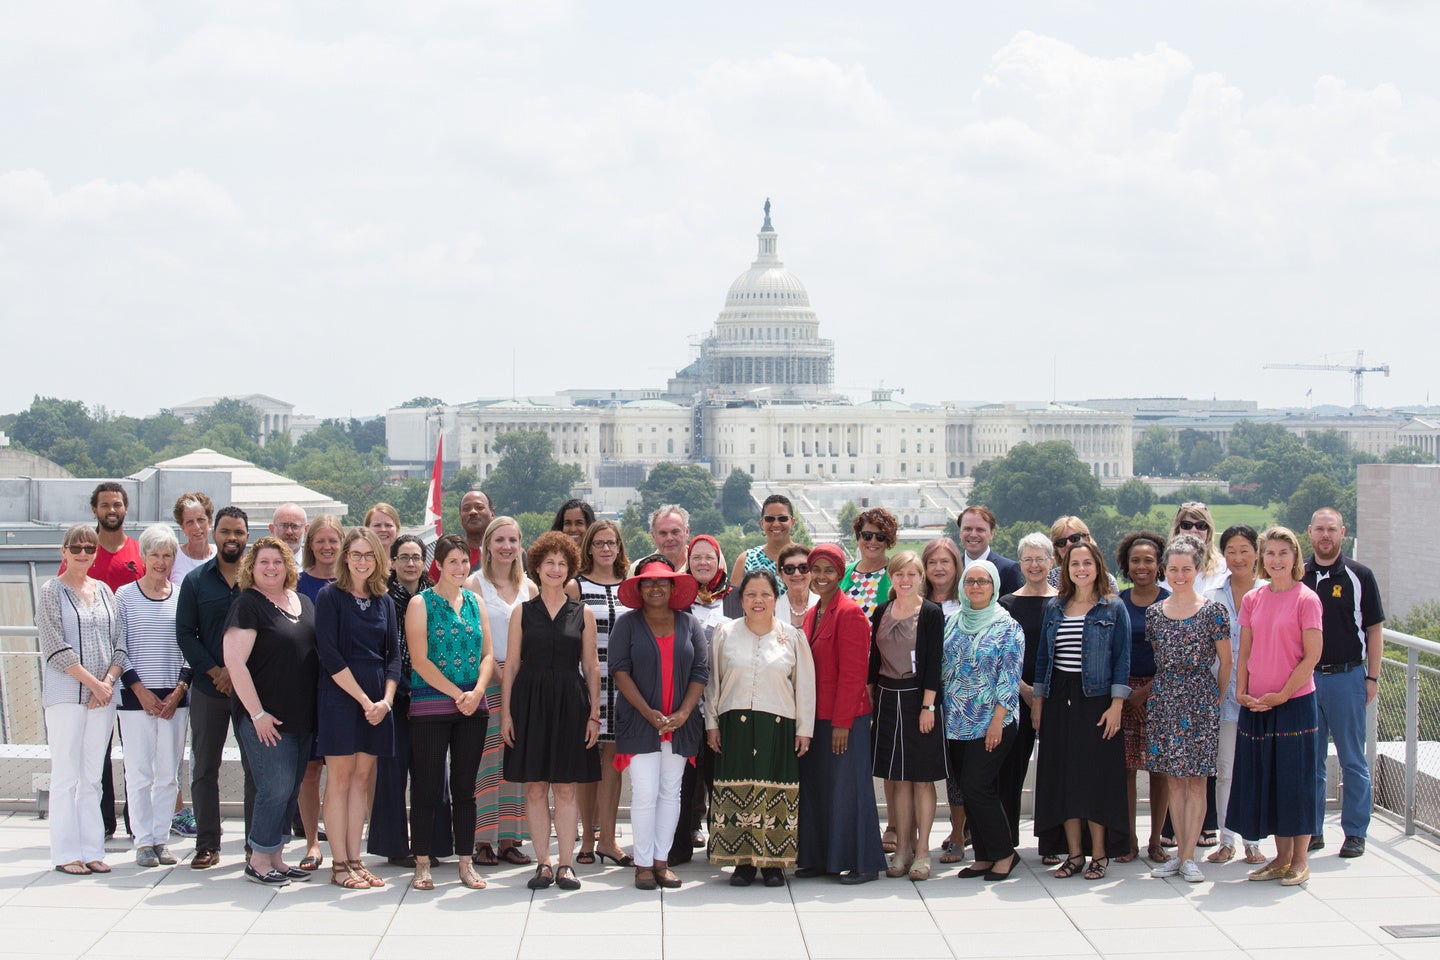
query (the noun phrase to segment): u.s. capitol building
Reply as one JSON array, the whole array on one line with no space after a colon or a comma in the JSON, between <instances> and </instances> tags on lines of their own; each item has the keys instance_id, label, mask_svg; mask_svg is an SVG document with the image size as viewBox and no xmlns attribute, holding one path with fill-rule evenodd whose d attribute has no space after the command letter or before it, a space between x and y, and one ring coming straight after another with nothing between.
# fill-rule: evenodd
<instances>
[{"instance_id":1,"label":"u.s. capitol building","mask_svg":"<svg viewBox=\"0 0 1440 960\"><path fill-rule=\"evenodd\" d=\"M761 484L787 487L814 484L904 484L955 488L980 462L1000 457L1021 442L1067 440L1102 482L1132 475L1132 414L1050 403L908 405L894 399L892 390L875 390L869 402L853 403L835 392L834 343L820 336L819 322L803 283L782 264L767 201L755 261L733 281L711 332L700 343L699 358L655 390L570 390L553 397L486 399L438 408L398 408L387 411L387 444L393 468L414 472L428 470L439 434L445 437L445 460L459 468L473 467L482 482L500 460L493 443L500 434L519 429L548 432L556 460L579 466L599 501L607 488L633 488L657 462L676 461L706 464L718 481L740 468Z\"/></svg>"}]
</instances>

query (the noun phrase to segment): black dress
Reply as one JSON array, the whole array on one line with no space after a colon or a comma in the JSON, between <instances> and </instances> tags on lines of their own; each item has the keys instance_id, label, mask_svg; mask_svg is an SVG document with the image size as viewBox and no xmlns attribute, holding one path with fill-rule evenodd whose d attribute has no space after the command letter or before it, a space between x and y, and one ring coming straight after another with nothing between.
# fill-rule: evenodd
<instances>
[{"instance_id":1,"label":"black dress","mask_svg":"<svg viewBox=\"0 0 1440 960\"><path fill-rule=\"evenodd\" d=\"M592 711L586 680L580 670L585 604L569 597L552 620L541 595L521 604L521 658L511 688L509 713L513 725L515 746L505 748L503 778L512 782L578 783L599 781L598 752L586 749L586 727Z\"/></svg>"}]
</instances>

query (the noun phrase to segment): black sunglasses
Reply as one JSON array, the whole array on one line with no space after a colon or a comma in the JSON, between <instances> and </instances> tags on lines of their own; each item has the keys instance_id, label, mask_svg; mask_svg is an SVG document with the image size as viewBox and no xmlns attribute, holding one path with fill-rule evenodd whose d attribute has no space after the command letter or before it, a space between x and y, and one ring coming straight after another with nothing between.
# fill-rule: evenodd
<instances>
[{"instance_id":1,"label":"black sunglasses","mask_svg":"<svg viewBox=\"0 0 1440 960\"><path fill-rule=\"evenodd\" d=\"M884 541L887 539L883 533L874 531L863 531L859 533L859 538L865 541L873 541L877 540Z\"/></svg>"},{"instance_id":2,"label":"black sunglasses","mask_svg":"<svg viewBox=\"0 0 1440 960\"><path fill-rule=\"evenodd\" d=\"M807 562L797 564L785 564L780 566L780 572L785 575L804 574L808 573L810 568Z\"/></svg>"},{"instance_id":3,"label":"black sunglasses","mask_svg":"<svg viewBox=\"0 0 1440 960\"><path fill-rule=\"evenodd\" d=\"M783 515L765 516L761 517L763 521L769 523L783 523L787 522L791 519L789 515L781 514Z\"/></svg>"},{"instance_id":4,"label":"black sunglasses","mask_svg":"<svg viewBox=\"0 0 1440 960\"><path fill-rule=\"evenodd\" d=\"M1196 529L1203 531L1208 531L1210 527L1206 521L1202 520L1187 520L1179 521L1179 528L1186 531Z\"/></svg>"},{"instance_id":5,"label":"black sunglasses","mask_svg":"<svg viewBox=\"0 0 1440 960\"><path fill-rule=\"evenodd\" d=\"M1073 545L1088 539L1088 534L1082 533L1075 533L1066 537L1062 537L1054 540L1053 545L1058 550L1064 549L1069 545Z\"/></svg>"}]
</instances>

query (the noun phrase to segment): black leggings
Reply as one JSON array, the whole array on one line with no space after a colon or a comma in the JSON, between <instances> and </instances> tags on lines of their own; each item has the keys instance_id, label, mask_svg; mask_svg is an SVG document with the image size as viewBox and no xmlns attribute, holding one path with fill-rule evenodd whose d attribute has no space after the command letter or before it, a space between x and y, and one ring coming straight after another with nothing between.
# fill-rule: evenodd
<instances>
[{"instance_id":1,"label":"black leggings","mask_svg":"<svg viewBox=\"0 0 1440 960\"><path fill-rule=\"evenodd\" d=\"M474 715L411 719L413 770L411 789L410 827L411 848L416 857L431 855L436 803L444 777L447 751L450 759L451 818L456 853L463 856L473 849L476 817L475 783L483 752L488 720L486 712L478 709Z\"/></svg>"},{"instance_id":2,"label":"black leggings","mask_svg":"<svg viewBox=\"0 0 1440 960\"><path fill-rule=\"evenodd\" d=\"M976 860L995 861L1009 857L1015 850L998 783L1000 769L1016 738L1018 728L1012 723L1005 726L1000 744L992 751L986 751L984 738L968 741L946 740L951 768L955 774L965 798L966 822L970 829Z\"/></svg>"}]
</instances>

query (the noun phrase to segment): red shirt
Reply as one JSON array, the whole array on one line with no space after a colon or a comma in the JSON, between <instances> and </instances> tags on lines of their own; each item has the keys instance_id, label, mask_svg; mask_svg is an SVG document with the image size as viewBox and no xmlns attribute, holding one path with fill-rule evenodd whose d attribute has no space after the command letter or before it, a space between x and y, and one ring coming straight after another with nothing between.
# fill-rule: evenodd
<instances>
[{"instance_id":1,"label":"red shirt","mask_svg":"<svg viewBox=\"0 0 1440 960\"><path fill-rule=\"evenodd\" d=\"M94 561L87 576L105 583L114 591L118 591L121 586L141 579L146 571L137 540L127 537L121 548L113 554L102 546L98 546ZM67 567L67 559L62 559L58 572L63 574Z\"/></svg>"}]
</instances>

